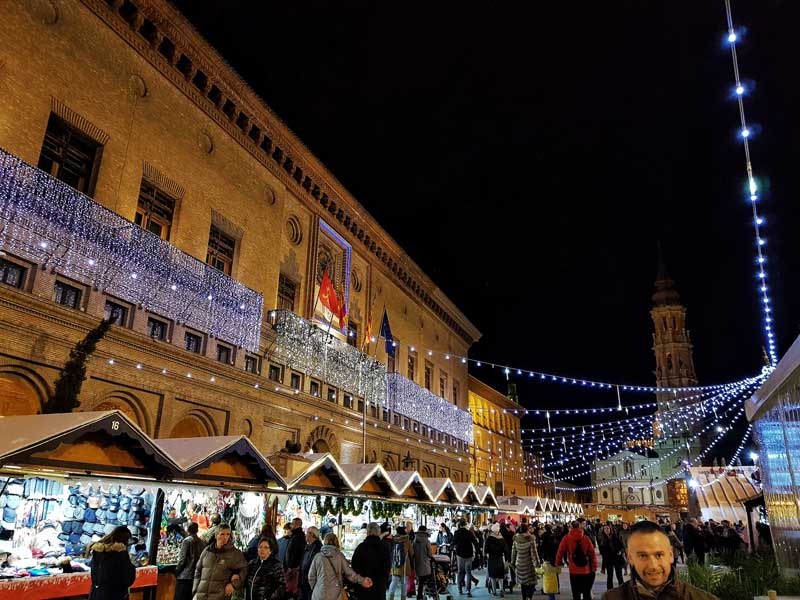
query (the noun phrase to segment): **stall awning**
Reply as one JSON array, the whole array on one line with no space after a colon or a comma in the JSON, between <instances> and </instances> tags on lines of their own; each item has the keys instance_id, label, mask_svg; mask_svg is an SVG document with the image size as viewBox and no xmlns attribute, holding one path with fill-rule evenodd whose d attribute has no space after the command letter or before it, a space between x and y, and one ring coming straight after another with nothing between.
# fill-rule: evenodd
<instances>
[{"instance_id":1,"label":"stall awning","mask_svg":"<svg viewBox=\"0 0 800 600\"><path fill-rule=\"evenodd\" d=\"M154 477L159 479L166 478L180 472L180 467L122 412L118 411L84 412L0 417L0 438L3 442L0 451L0 464L4 467L15 467L49 469L86 474L132 475Z\"/></svg>"},{"instance_id":2,"label":"stall awning","mask_svg":"<svg viewBox=\"0 0 800 600\"><path fill-rule=\"evenodd\" d=\"M356 490L347 474L343 471L338 463L330 453L311 453L299 455L307 462L307 466L295 476L286 482L286 489L298 492L306 491L318 493L335 493L352 492Z\"/></svg>"},{"instance_id":3,"label":"stall awning","mask_svg":"<svg viewBox=\"0 0 800 600\"><path fill-rule=\"evenodd\" d=\"M271 483L284 487L284 481L269 462L246 436L219 436L195 438L163 438L152 441L180 467L182 479L201 482L218 482L228 484L241 484L252 487L264 487Z\"/></svg>"},{"instance_id":4,"label":"stall awning","mask_svg":"<svg viewBox=\"0 0 800 600\"><path fill-rule=\"evenodd\" d=\"M691 478L697 481L698 486L691 488L697 498L702 514L703 520L713 519L719 521L726 519L730 521L746 521L747 515L743 503L761 493L760 487L752 479L757 468L751 467L690 467Z\"/></svg>"}]
</instances>

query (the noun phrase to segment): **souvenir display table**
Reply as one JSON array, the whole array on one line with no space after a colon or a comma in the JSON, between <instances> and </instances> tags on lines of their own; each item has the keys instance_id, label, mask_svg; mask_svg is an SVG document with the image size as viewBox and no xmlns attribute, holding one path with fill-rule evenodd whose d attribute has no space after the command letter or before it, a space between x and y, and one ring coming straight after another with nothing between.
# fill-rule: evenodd
<instances>
[{"instance_id":1,"label":"souvenir display table","mask_svg":"<svg viewBox=\"0 0 800 600\"><path fill-rule=\"evenodd\" d=\"M0 580L0 600L42 600L62 598L88 597L91 581L90 573L86 572L36 577L21 577L5 580ZM135 600L138 596L137 591L141 592L146 588L156 586L158 570L155 566L137 568L136 579L132 587L131 600Z\"/></svg>"}]
</instances>

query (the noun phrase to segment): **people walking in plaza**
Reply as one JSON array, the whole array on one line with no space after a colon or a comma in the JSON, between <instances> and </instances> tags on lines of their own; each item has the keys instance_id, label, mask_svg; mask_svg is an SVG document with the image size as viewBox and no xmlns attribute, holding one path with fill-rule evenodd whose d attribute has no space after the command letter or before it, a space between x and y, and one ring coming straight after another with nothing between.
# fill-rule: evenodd
<instances>
[{"instance_id":1,"label":"people walking in plaza","mask_svg":"<svg viewBox=\"0 0 800 600\"><path fill-rule=\"evenodd\" d=\"M540 566L540 562L534 538L530 534L528 525L523 523L518 528L513 540L511 563L516 573L516 579L521 588L522 600L532 600L537 582L536 569Z\"/></svg>"},{"instance_id":2,"label":"people walking in plaza","mask_svg":"<svg viewBox=\"0 0 800 600\"><path fill-rule=\"evenodd\" d=\"M302 519L298 518L294 518L291 522L291 535L288 542L284 559L284 564L286 580L286 591L289 596L296 597L300 597L300 587L301 567L305 551L307 544L305 535L302 528Z\"/></svg>"},{"instance_id":3,"label":"people walking in plaza","mask_svg":"<svg viewBox=\"0 0 800 600\"><path fill-rule=\"evenodd\" d=\"M199 558L195 571L193 590L193 600L223 600L244 584L247 572L247 562L242 552L235 548L231 540L231 526L220 522L213 542L206 546Z\"/></svg>"},{"instance_id":4,"label":"people walking in plaza","mask_svg":"<svg viewBox=\"0 0 800 600\"><path fill-rule=\"evenodd\" d=\"M277 541L271 524L265 523L261 528L258 534L257 534L249 541L247 549L245 552L245 556L248 562L253 561L258 555L257 551L258 545L263 538L271 538Z\"/></svg>"},{"instance_id":5,"label":"people walking in plaza","mask_svg":"<svg viewBox=\"0 0 800 600\"><path fill-rule=\"evenodd\" d=\"M556 566L561 566L566 560L568 567L573 600L591 600L591 591L597 569L597 559L594 546L585 534L584 529L578 521L572 521L570 530L561 541L556 554Z\"/></svg>"},{"instance_id":6,"label":"people walking in plaza","mask_svg":"<svg viewBox=\"0 0 800 600\"><path fill-rule=\"evenodd\" d=\"M500 532L500 524L495 523L490 527L490 532L486 539L484 546L484 553L487 559L487 586L490 592L494 595L504 596L505 563L510 559L510 550L507 545Z\"/></svg>"},{"instance_id":7,"label":"people walking in plaza","mask_svg":"<svg viewBox=\"0 0 800 600\"><path fill-rule=\"evenodd\" d=\"M472 569L472 562L474 555L475 538L466 527L466 521L462 520L458 524L458 528L454 534L452 541L457 562L458 581L458 586L459 594L463 594L464 585L466 580L467 597L471 597L471 591L473 582Z\"/></svg>"},{"instance_id":8,"label":"people walking in plaza","mask_svg":"<svg viewBox=\"0 0 800 600\"><path fill-rule=\"evenodd\" d=\"M655 523L648 521L641 521L632 526L627 551L631 574L631 579L620 586L608 591L602 596L601 600L618 600L667 598L677 600L719 600L714 596L680 580L677 576L673 566L674 560L672 545L665 531Z\"/></svg>"},{"instance_id":9,"label":"people walking in plaza","mask_svg":"<svg viewBox=\"0 0 800 600\"><path fill-rule=\"evenodd\" d=\"M442 522L436 537L436 542L437 547L441 547L442 545L447 544L448 545L452 543L452 534L446 523Z\"/></svg>"},{"instance_id":10,"label":"people walking in plaza","mask_svg":"<svg viewBox=\"0 0 800 600\"><path fill-rule=\"evenodd\" d=\"M351 564L354 571L364 577L369 577L373 585L368 589L362 589L359 594L359 600L385 600L389 582L389 574L392 568L391 555L387 550L380 537L380 526L375 522L367 524L365 539L356 547L352 557Z\"/></svg>"},{"instance_id":11,"label":"people walking in plaza","mask_svg":"<svg viewBox=\"0 0 800 600\"><path fill-rule=\"evenodd\" d=\"M541 572L542 576L542 594L547 595L549 600L555 600L556 594L560 594L560 583L559 581L560 567L554 566L548 561L544 561L541 568L536 572Z\"/></svg>"},{"instance_id":12,"label":"people walking in plaza","mask_svg":"<svg viewBox=\"0 0 800 600\"><path fill-rule=\"evenodd\" d=\"M320 536L319 530L316 527L312 526L307 528L305 535L306 544L301 562L299 578L299 587L301 600L310 600L312 588L308 580L308 576L312 561L323 545Z\"/></svg>"},{"instance_id":13,"label":"people walking in plaza","mask_svg":"<svg viewBox=\"0 0 800 600\"><path fill-rule=\"evenodd\" d=\"M417 595L419 596L424 593L425 585L432 575L431 561L433 560L433 552L426 526L421 524L416 533L413 545L413 555L414 569L417 580Z\"/></svg>"},{"instance_id":14,"label":"people walking in plaza","mask_svg":"<svg viewBox=\"0 0 800 600\"><path fill-rule=\"evenodd\" d=\"M128 550L131 534L127 526L119 526L98 541L89 546L88 553L91 558L91 584L89 596L89 600L126 600L128 596L128 589L134 583L136 576L136 569L131 560Z\"/></svg>"},{"instance_id":15,"label":"people walking in plaza","mask_svg":"<svg viewBox=\"0 0 800 600\"><path fill-rule=\"evenodd\" d=\"M277 557L277 542L274 537L267 536L260 539L257 545L257 556L248 563L247 576L244 587L244 600L283 600L285 593L285 576L283 567Z\"/></svg>"},{"instance_id":16,"label":"people walking in plaza","mask_svg":"<svg viewBox=\"0 0 800 600\"><path fill-rule=\"evenodd\" d=\"M394 536L391 554L391 574L392 578L389 588L389 600L394 600L397 596L402 600L407 599L408 579L413 566L413 550L412 545L406 532L405 526L401 525L396 528L396 532Z\"/></svg>"},{"instance_id":17,"label":"people walking in plaza","mask_svg":"<svg viewBox=\"0 0 800 600\"><path fill-rule=\"evenodd\" d=\"M204 549L205 545L198 535L199 525L193 522L188 525L187 530L187 535L181 542L178 561L175 572L176 578L176 582L174 600L192 600L192 591L195 569L200 556Z\"/></svg>"},{"instance_id":18,"label":"people walking in plaza","mask_svg":"<svg viewBox=\"0 0 800 600\"><path fill-rule=\"evenodd\" d=\"M286 565L286 560L287 552L292 536L292 530L291 523L285 523L283 527L283 535L278 541L278 559L285 568Z\"/></svg>"},{"instance_id":19,"label":"people walking in plaza","mask_svg":"<svg viewBox=\"0 0 800 600\"><path fill-rule=\"evenodd\" d=\"M338 538L334 533L330 533L325 536L320 550L313 558L308 575L308 580L312 591L311 600L341 600L344 585L343 578L369 589L372 585L371 579L360 575L354 571L340 550Z\"/></svg>"},{"instance_id":20,"label":"people walking in plaza","mask_svg":"<svg viewBox=\"0 0 800 600\"><path fill-rule=\"evenodd\" d=\"M618 586L622 584L623 580L622 574L624 558L623 559L624 547L615 530L611 525L606 525L601 529L598 539L598 543L599 549L607 575L607 589L612 589L614 586L614 574L616 573Z\"/></svg>"}]
</instances>

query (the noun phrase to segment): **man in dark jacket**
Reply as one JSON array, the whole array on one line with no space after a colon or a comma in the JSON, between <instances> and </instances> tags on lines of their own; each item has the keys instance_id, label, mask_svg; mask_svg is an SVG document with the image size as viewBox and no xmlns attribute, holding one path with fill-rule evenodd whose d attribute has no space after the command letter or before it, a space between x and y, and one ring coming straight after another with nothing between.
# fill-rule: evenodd
<instances>
[{"instance_id":1,"label":"man in dark jacket","mask_svg":"<svg viewBox=\"0 0 800 600\"><path fill-rule=\"evenodd\" d=\"M308 575L311 567L312 562L317 553L319 553L322 547L322 542L319 537L319 530L314 526L307 528L305 536L306 544L302 558L299 585L301 596L301 600L310 600L312 593L312 589L309 583Z\"/></svg>"},{"instance_id":2,"label":"man in dark jacket","mask_svg":"<svg viewBox=\"0 0 800 600\"><path fill-rule=\"evenodd\" d=\"M388 574L391 568L391 557L380 537L380 526L373 522L367 526L367 536L364 541L357 546L352 557L351 564L354 571L364 577L369 577L372 581L372 587L359 589L358 596L360 600L384 600L388 586Z\"/></svg>"},{"instance_id":3,"label":"man in dark jacket","mask_svg":"<svg viewBox=\"0 0 800 600\"><path fill-rule=\"evenodd\" d=\"M464 580L466 574L467 596L471 598L471 590L473 581L472 570L472 561L474 557L475 539L473 535L466 527L466 522L462 519L458 524L458 528L454 535L452 541L457 560L459 594L463 593Z\"/></svg>"},{"instance_id":4,"label":"man in dark jacket","mask_svg":"<svg viewBox=\"0 0 800 600\"><path fill-rule=\"evenodd\" d=\"M191 600L194 575L197 562L205 546L198 534L198 524L193 522L188 525L188 536L183 539L181 543L178 562L176 568L176 583L174 600Z\"/></svg>"},{"instance_id":5,"label":"man in dark jacket","mask_svg":"<svg viewBox=\"0 0 800 600\"><path fill-rule=\"evenodd\" d=\"M306 540L302 528L302 520L296 517L292 522L292 533L286 553L285 566L287 569L298 568L301 566L306 545Z\"/></svg>"},{"instance_id":6,"label":"man in dark jacket","mask_svg":"<svg viewBox=\"0 0 800 600\"><path fill-rule=\"evenodd\" d=\"M605 593L600 600L636 600L643 598L678 600L719 600L714 596L679 580L676 576L673 567L673 550L668 536L657 524L649 521L642 521L631 527L628 542L628 558L631 568L631 579L620 586Z\"/></svg>"}]
</instances>

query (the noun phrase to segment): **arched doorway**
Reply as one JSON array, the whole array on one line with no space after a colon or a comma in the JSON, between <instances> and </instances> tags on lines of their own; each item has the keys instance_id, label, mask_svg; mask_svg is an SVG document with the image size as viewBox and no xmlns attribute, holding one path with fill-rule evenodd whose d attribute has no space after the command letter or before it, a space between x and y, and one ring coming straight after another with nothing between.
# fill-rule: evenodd
<instances>
[{"instance_id":1,"label":"arched doorway","mask_svg":"<svg viewBox=\"0 0 800 600\"><path fill-rule=\"evenodd\" d=\"M323 439L318 439L312 444L311 448L314 453L327 453L331 451L329 445L327 441Z\"/></svg>"},{"instance_id":2,"label":"arched doorway","mask_svg":"<svg viewBox=\"0 0 800 600\"><path fill-rule=\"evenodd\" d=\"M321 453L330 452L338 461L339 455L339 445L337 437L331 429L326 426L321 425L312 430L305 443L305 452Z\"/></svg>"},{"instance_id":3,"label":"arched doorway","mask_svg":"<svg viewBox=\"0 0 800 600\"><path fill-rule=\"evenodd\" d=\"M95 405L90 409L94 411L104 411L117 410L123 413L146 432L150 433L150 426L148 416L145 407L138 397L125 391L114 391L107 394Z\"/></svg>"},{"instance_id":4,"label":"arched doorway","mask_svg":"<svg viewBox=\"0 0 800 600\"><path fill-rule=\"evenodd\" d=\"M205 437L214 436L213 424L207 416L199 413L189 413L179 420L173 427L168 437L175 438L184 438Z\"/></svg>"},{"instance_id":5,"label":"arched doorway","mask_svg":"<svg viewBox=\"0 0 800 600\"><path fill-rule=\"evenodd\" d=\"M9 372L0 373L0 416L11 416L36 414L41 412L41 400L39 392L24 376Z\"/></svg>"}]
</instances>

